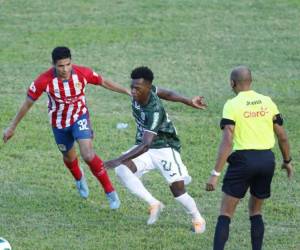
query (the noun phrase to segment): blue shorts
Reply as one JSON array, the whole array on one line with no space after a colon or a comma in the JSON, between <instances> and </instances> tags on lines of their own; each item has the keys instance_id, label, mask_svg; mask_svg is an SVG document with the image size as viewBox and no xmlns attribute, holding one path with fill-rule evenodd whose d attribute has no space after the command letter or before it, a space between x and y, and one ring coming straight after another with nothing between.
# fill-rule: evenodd
<instances>
[{"instance_id":1,"label":"blue shorts","mask_svg":"<svg viewBox=\"0 0 300 250\"><path fill-rule=\"evenodd\" d=\"M90 122L88 114L83 114L85 115L80 116L78 120L70 126L62 129L59 129L54 127L52 128L56 143L59 149L62 153L66 153L73 147L75 140L82 139L92 139L93 137L93 133Z\"/></svg>"}]
</instances>

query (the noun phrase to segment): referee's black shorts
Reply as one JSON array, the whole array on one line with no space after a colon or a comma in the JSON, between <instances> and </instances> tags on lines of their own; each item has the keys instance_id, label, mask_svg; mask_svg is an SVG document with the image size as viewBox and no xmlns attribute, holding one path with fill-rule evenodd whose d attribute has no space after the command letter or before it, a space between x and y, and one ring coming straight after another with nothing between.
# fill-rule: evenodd
<instances>
[{"instance_id":1,"label":"referee's black shorts","mask_svg":"<svg viewBox=\"0 0 300 250\"><path fill-rule=\"evenodd\" d=\"M271 183L274 172L275 166L275 160L273 152L270 150L239 150L234 152L228 157L227 161L229 164L225 175L223 181L222 191L227 194L234 197L239 198L243 198L245 195L250 186L250 193L254 196L260 199L264 199L270 197L271 191Z\"/></svg>"}]
</instances>

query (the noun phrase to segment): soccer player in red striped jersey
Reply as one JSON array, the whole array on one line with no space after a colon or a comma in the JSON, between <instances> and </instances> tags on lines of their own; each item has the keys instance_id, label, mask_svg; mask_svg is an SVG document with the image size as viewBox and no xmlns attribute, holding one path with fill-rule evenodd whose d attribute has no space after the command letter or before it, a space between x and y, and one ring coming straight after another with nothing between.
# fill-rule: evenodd
<instances>
[{"instance_id":1,"label":"soccer player in red striped jersey","mask_svg":"<svg viewBox=\"0 0 300 250\"><path fill-rule=\"evenodd\" d=\"M69 169L75 180L77 188L81 197L88 198L89 191L83 171L79 166L77 154L75 148L74 141L78 142L81 156L88 165L93 174L99 181L102 185L110 204L110 209L117 209L120 205L120 201L105 169L102 161L98 155L94 152L92 144L92 131L89 118L89 114L85 99L85 89L87 84L91 84L98 85L110 90L121 93L131 95L129 90L117 84L102 77L89 68L72 64L71 51L66 47L56 47L52 52L52 60L53 66L45 72L40 75L30 86L27 92L27 97L8 128L4 131L3 138L5 143L12 137L17 126L38 98L45 92L48 96L48 112L53 132L58 148L62 152L65 165Z\"/></svg>"}]
</instances>

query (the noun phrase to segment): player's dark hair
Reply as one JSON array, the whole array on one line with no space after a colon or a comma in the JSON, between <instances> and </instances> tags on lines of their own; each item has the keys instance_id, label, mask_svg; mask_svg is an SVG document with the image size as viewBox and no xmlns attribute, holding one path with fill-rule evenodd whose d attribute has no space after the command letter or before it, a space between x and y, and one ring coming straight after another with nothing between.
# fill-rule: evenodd
<instances>
[{"instance_id":1,"label":"player's dark hair","mask_svg":"<svg viewBox=\"0 0 300 250\"><path fill-rule=\"evenodd\" d=\"M143 66L140 67L138 67L134 69L131 73L131 79L138 79L143 78L145 80L150 82L151 84L154 78L153 72L152 72L150 68Z\"/></svg>"},{"instance_id":2,"label":"player's dark hair","mask_svg":"<svg viewBox=\"0 0 300 250\"><path fill-rule=\"evenodd\" d=\"M71 53L69 48L61 46L62 47L57 47L53 49L52 54L52 61L54 65L58 60L70 58L71 60Z\"/></svg>"}]
</instances>

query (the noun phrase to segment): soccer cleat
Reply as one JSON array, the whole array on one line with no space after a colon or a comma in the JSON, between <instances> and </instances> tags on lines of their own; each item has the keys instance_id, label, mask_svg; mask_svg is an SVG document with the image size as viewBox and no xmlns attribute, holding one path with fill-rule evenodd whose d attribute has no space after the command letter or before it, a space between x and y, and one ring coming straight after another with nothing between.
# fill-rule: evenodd
<instances>
[{"instance_id":1,"label":"soccer cleat","mask_svg":"<svg viewBox=\"0 0 300 250\"><path fill-rule=\"evenodd\" d=\"M76 186L79 193L82 198L87 199L89 194L89 190L84 174L82 174L82 176L80 180L78 181L76 181Z\"/></svg>"},{"instance_id":2,"label":"soccer cleat","mask_svg":"<svg viewBox=\"0 0 300 250\"><path fill-rule=\"evenodd\" d=\"M193 223L192 230L195 234L199 234L204 233L204 232L206 229L206 223L204 219L202 218L199 220L192 220L192 225Z\"/></svg>"},{"instance_id":3,"label":"soccer cleat","mask_svg":"<svg viewBox=\"0 0 300 250\"><path fill-rule=\"evenodd\" d=\"M164 207L163 203L159 202L160 203L155 204L151 206L150 205L149 212L150 213L147 223L149 225L153 224L157 221L160 214L163 210L165 206Z\"/></svg>"},{"instance_id":4,"label":"soccer cleat","mask_svg":"<svg viewBox=\"0 0 300 250\"><path fill-rule=\"evenodd\" d=\"M106 196L109 202L110 206L110 208L114 210L119 208L121 203L119 199L118 195L116 191L113 191L109 193L106 193Z\"/></svg>"}]
</instances>

